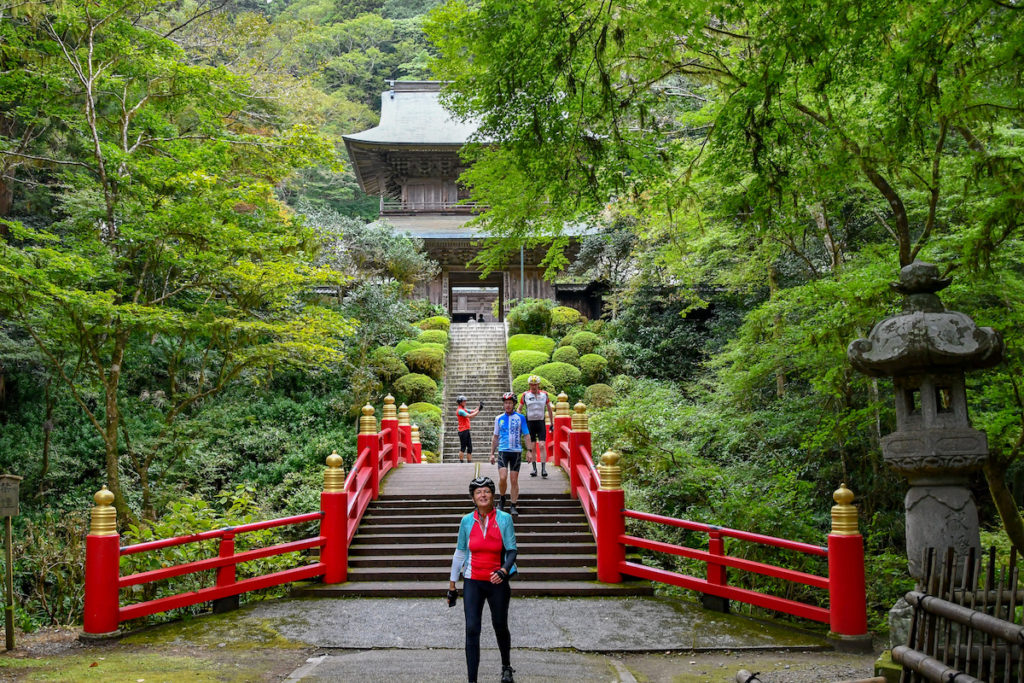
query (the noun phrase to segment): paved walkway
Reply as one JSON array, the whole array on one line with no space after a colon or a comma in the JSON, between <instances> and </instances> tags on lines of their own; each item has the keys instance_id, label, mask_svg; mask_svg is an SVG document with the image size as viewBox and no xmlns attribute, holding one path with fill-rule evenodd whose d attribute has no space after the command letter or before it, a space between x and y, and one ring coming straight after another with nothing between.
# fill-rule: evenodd
<instances>
[{"instance_id":1,"label":"paved walkway","mask_svg":"<svg viewBox=\"0 0 1024 683\"><path fill-rule=\"evenodd\" d=\"M468 483L474 478L477 465L481 476L488 476L498 484L498 467L489 463L488 451L484 450L480 456L474 455L474 463L403 464L388 474L381 486L382 495L401 491L403 496L465 495L468 506L471 502L468 492ZM557 494L568 493L568 478L561 468L547 466L548 478L530 476L531 465L523 463L519 481L521 495L527 498L532 494Z\"/></svg>"}]
</instances>

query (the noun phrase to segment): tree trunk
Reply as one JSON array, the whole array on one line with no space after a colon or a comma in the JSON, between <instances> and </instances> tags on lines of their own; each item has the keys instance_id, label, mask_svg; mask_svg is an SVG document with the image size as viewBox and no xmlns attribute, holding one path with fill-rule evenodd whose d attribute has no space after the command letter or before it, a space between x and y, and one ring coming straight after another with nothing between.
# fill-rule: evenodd
<instances>
[{"instance_id":1,"label":"tree trunk","mask_svg":"<svg viewBox=\"0 0 1024 683\"><path fill-rule=\"evenodd\" d=\"M998 457L990 455L983 468L988 487L1009 539L1018 551L1024 550L1024 520L1014 499L1006 484L1005 477L1008 464Z\"/></svg>"},{"instance_id":2,"label":"tree trunk","mask_svg":"<svg viewBox=\"0 0 1024 683\"><path fill-rule=\"evenodd\" d=\"M768 279L769 287L770 299L774 299L779 290L778 275L778 271L774 264L769 267ZM776 372L776 394L778 398L782 398L785 394L786 390L787 378L785 373L781 367L777 367ZM777 339L781 338L783 321L781 315L775 315L773 321L773 337Z\"/></svg>"}]
</instances>

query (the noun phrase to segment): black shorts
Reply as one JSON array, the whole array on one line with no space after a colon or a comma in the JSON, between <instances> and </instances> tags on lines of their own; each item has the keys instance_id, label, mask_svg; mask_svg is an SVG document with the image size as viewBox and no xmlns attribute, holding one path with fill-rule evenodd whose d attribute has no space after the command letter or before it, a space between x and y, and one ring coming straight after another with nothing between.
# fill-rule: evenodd
<instances>
[{"instance_id":1,"label":"black shorts","mask_svg":"<svg viewBox=\"0 0 1024 683\"><path fill-rule=\"evenodd\" d=\"M522 459L521 458L522 455L520 451L499 451L497 458L497 465L499 469L506 468L512 471L520 471Z\"/></svg>"},{"instance_id":2,"label":"black shorts","mask_svg":"<svg viewBox=\"0 0 1024 683\"><path fill-rule=\"evenodd\" d=\"M460 446L460 452L472 454L471 430L458 431Z\"/></svg>"},{"instance_id":3,"label":"black shorts","mask_svg":"<svg viewBox=\"0 0 1024 683\"><path fill-rule=\"evenodd\" d=\"M544 442L546 439L546 426L545 422L542 418L541 420L527 420L527 424L530 436L535 443L540 442Z\"/></svg>"}]
</instances>

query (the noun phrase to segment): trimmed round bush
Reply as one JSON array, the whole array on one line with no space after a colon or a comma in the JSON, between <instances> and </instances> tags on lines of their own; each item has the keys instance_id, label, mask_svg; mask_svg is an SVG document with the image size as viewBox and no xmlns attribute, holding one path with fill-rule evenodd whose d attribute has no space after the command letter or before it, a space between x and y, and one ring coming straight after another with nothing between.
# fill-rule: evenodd
<instances>
[{"instance_id":1,"label":"trimmed round bush","mask_svg":"<svg viewBox=\"0 0 1024 683\"><path fill-rule=\"evenodd\" d=\"M408 406L409 411L411 416L414 413L430 413L438 415L442 414L442 409L438 406L428 402L417 402Z\"/></svg>"},{"instance_id":2,"label":"trimmed round bush","mask_svg":"<svg viewBox=\"0 0 1024 683\"><path fill-rule=\"evenodd\" d=\"M572 345L583 355L593 353L601 342L600 338L594 333L585 331L581 331L572 336Z\"/></svg>"},{"instance_id":3,"label":"trimmed round bush","mask_svg":"<svg viewBox=\"0 0 1024 683\"><path fill-rule=\"evenodd\" d=\"M415 326L423 330L439 330L447 332L450 327L450 319L444 316L432 316L414 323Z\"/></svg>"},{"instance_id":4,"label":"trimmed round bush","mask_svg":"<svg viewBox=\"0 0 1024 683\"><path fill-rule=\"evenodd\" d=\"M410 423L418 425L420 441L424 450L439 451L442 418L440 410L432 404L423 402L417 402L409 406ZM413 406L426 406L435 410L414 410Z\"/></svg>"},{"instance_id":5,"label":"trimmed round bush","mask_svg":"<svg viewBox=\"0 0 1024 683\"><path fill-rule=\"evenodd\" d=\"M539 335L529 334L516 334L509 337L507 345L507 349L509 354L519 351L527 350L543 352L549 356L555 347L555 341L551 338Z\"/></svg>"},{"instance_id":6,"label":"trimmed round bush","mask_svg":"<svg viewBox=\"0 0 1024 683\"><path fill-rule=\"evenodd\" d=\"M511 369L513 376L517 376L525 373L529 373L535 368L549 361L550 359L548 354L538 351L523 350L511 353L509 358Z\"/></svg>"},{"instance_id":7,"label":"trimmed round bush","mask_svg":"<svg viewBox=\"0 0 1024 683\"><path fill-rule=\"evenodd\" d=\"M624 374L619 374L612 378L611 385L616 393L629 393L633 388L636 381L634 377Z\"/></svg>"},{"instance_id":8,"label":"trimmed round bush","mask_svg":"<svg viewBox=\"0 0 1024 683\"><path fill-rule=\"evenodd\" d=\"M419 348L414 349L405 354L404 359L406 364L411 372L427 375L433 379L438 380L442 378L444 369L444 354L442 350L430 347L433 345L425 345Z\"/></svg>"},{"instance_id":9,"label":"trimmed round bush","mask_svg":"<svg viewBox=\"0 0 1024 683\"><path fill-rule=\"evenodd\" d=\"M545 335L549 332L551 325L551 302L543 300L532 300L521 303L510 310L507 317L510 334L528 334Z\"/></svg>"},{"instance_id":10,"label":"trimmed round bush","mask_svg":"<svg viewBox=\"0 0 1024 683\"><path fill-rule=\"evenodd\" d=\"M601 334L606 323L606 321L602 319L597 319L589 322L586 326L589 331L599 334Z\"/></svg>"},{"instance_id":11,"label":"trimmed round bush","mask_svg":"<svg viewBox=\"0 0 1024 683\"><path fill-rule=\"evenodd\" d=\"M595 349L595 353L605 358L609 362L606 371L609 375L621 373L625 368L625 357L619 344L613 341L605 341Z\"/></svg>"},{"instance_id":12,"label":"trimmed round bush","mask_svg":"<svg viewBox=\"0 0 1024 683\"><path fill-rule=\"evenodd\" d=\"M583 315L578 311L570 307L562 306L556 306L550 310L551 320L551 331L555 334L563 334L583 321Z\"/></svg>"},{"instance_id":13,"label":"trimmed round bush","mask_svg":"<svg viewBox=\"0 0 1024 683\"><path fill-rule=\"evenodd\" d=\"M373 369L382 382L389 384L400 377L409 373L409 369L399 356L395 349L388 347L381 347L372 351L370 362Z\"/></svg>"},{"instance_id":14,"label":"trimmed round bush","mask_svg":"<svg viewBox=\"0 0 1024 683\"><path fill-rule=\"evenodd\" d=\"M407 339L401 341L395 346L395 350L398 356L403 357L408 351L419 348L423 345L421 342L415 340Z\"/></svg>"},{"instance_id":15,"label":"trimmed round bush","mask_svg":"<svg viewBox=\"0 0 1024 683\"><path fill-rule=\"evenodd\" d=\"M599 355L591 353L581 356L579 360L579 366L581 373L581 379L584 384L594 384L603 380L608 363L606 359Z\"/></svg>"},{"instance_id":16,"label":"trimmed round bush","mask_svg":"<svg viewBox=\"0 0 1024 683\"><path fill-rule=\"evenodd\" d=\"M556 349L552 355L551 360L555 362L567 363L578 367L578 363L580 356L579 350L572 346L563 346Z\"/></svg>"},{"instance_id":17,"label":"trimmed round bush","mask_svg":"<svg viewBox=\"0 0 1024 683\"><path fill-rule=\"evenodd\" d=\"M581 375L581 371L572 365L566 363L552 362L540 366L534 369L532 372L549 381L552 385L560 390L568 391L568 388L579 383Z\"/></svg>"},{"instance_id":18,"label":"trimmed round bush","mask_svg":"<svg viewBox=\"0 0 1024 683\"><path fill-rule=\"evenodd\" d=\"M397 402L409 404L419 402L428 401L434 397L438 388L437 383L429 376L418 373L410 373L398 379L393 385L394 394Z\"/></svg>"},{"instance_id":19,"label":"trimmed round bush","mask_svg":"<svg viewBox=\"0 0 1024 683\"><path fill-rule=\"evenodd\" d=\"M423 331L417 338L417 341L421 343L435 343L447 347L449 340L449 336L447 332L443 330L438 330L432 329Z\"/></svg>"},{"instance_id":20,"label":"trimmed round bush","mask_svg":"<svg viewBox=\"0 0 1024 683\"><path fill-rule=\"evenodd\" d=\"M513 380L512 387L514 393L518 396L529 389L528 379L531 373L525 373L518 376ZM549 381L540 376L541 382L541 389L549 393L551 397L555 397L555 388ZM518 405L518 397L517 399L517 407Z\"/></svg>"},{"instance_id":21,"label":"trimmed round bush","mask_svg":"<svg viewBox=\"0 0 1024 683\"><path fill-rule=\"evenodd\" d=\"M578 330L576 331L572 331L564 335L558 343L558 347L563 347L572 345L572 341L575 335Z\"/></svg>"},{"instance_id":22,"label":"trimmed round bush","mask_svg":"<svg viewBox=\"0 0 1024 683\"><path fill-rule=\"evenodd\" d=\"M423 462L435 464L440 462L440 457L437 453L427 450L423 450L421 453Z\"/></svg>"},{"instance_id":23,"label":"trimmed round bush","mask_svg":"<svg viewBox=\"0 0 1024 683\"><path fill-rule=\"evenodd\" d=\"M585 390L583 396L583 401L589 408L604 407L611 405L614 401L615 393L611 386L601 383L589 385Z\"/></svg>"}]
</instances>

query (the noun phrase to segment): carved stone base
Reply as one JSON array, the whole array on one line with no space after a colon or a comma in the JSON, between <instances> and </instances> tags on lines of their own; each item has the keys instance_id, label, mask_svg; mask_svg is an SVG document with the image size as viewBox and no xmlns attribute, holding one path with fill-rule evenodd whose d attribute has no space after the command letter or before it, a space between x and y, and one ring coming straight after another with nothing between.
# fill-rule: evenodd
<instances>
[{"instance_id":1,"label":"carved stone base","mask_svg":"<svg viewBox=\"0 0 1024 683\"><path fill-rule=\"evenodd\" d=\"M957 556L964 557L970 548L980 551L979 523L976 504L969 490L961 486L932 486L911 486L905 497L907 551L910 574L919 581L923 580L925 573L923 559L926 548L933 547L940 555L948 547L953 547Z\"/></svg>"}]
</instances>

